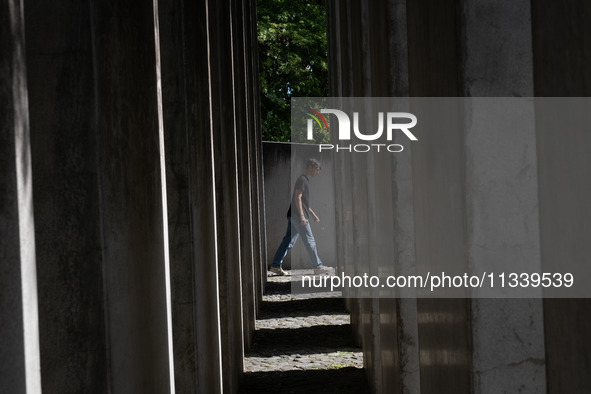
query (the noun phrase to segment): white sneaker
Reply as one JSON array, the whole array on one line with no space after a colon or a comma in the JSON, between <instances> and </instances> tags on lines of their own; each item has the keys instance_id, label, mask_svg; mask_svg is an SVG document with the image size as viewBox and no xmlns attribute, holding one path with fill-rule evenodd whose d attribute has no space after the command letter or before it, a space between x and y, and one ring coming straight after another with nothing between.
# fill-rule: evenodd
<instances>
[{"instance_id":1,"label":"white sneaker","mask_svg":"<svg viewBox=\"0 0 591 394\"><path fill-rule=\"evenodd\" d=\"M270 272L274 273L278 276L289 276L290 274L289 272L285 271L282 268L278 267L280 268L275 267L271 267Z\"/></svg>"}]
</instances>

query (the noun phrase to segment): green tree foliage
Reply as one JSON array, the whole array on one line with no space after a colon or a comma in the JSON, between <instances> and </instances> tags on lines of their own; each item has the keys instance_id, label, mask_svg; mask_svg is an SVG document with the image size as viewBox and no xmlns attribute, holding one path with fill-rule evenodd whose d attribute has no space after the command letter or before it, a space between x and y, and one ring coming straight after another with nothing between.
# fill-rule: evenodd
<instances>
[{"instance_id":1,"label":"green tree foliage","mask_svg":"<svg viewBox=\"0 0 591 394\"><path fill-rule=\"evenodd\" d=\"M260 69L261 103L261 111L263 134L263 140L289 142L291 138L290 122L291 97L326 97L328 93L326 10L323 0L257 0L258 28L258 45ZM316 138L324 140L329 140L327 135Z\"/></svg>"}]
</instances>

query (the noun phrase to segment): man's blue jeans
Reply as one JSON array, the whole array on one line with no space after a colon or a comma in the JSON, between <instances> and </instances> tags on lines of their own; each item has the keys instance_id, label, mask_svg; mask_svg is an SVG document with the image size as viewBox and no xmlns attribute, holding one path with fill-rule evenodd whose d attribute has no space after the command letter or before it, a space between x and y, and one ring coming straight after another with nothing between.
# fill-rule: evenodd
<instances>
[{"instance_id":1,"label":"man's blue jeans","mask_svg":"<svg viewBox=\"0 0 591 394\"><path fill-rule=\"evenodd\" d=\"M308 221L305 226L301 225L297 219L293 221L288 217L287 231L282 241L277 250L272 263L272 267L280 268L284 259L288 252L294 245L300 235L314 268L319 268L323 266L317 252L316 243Z\"/></svg>"}]
</instances>

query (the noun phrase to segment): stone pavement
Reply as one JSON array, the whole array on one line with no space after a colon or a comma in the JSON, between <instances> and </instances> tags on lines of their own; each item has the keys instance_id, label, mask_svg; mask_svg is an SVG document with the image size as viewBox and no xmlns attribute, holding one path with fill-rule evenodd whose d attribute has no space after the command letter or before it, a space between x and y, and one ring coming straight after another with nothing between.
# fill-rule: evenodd
<instances>
[{"instance_id":1,"label":"stone pavement","mask_svg":"<svg viewBox=\"0 0 591 394\"><path fill-rule=\"evenodd\" d=\"M302 294L292 295L290 289L290 277L269 276L265 293L258 318L251 348L245 355L244 366L245 373L239 394L286 393L369 393L363 367L363 356L361 350L354 344L349 315L345 310L344 301L338 294L330 293Z\"/></svg>"}]
</instances>

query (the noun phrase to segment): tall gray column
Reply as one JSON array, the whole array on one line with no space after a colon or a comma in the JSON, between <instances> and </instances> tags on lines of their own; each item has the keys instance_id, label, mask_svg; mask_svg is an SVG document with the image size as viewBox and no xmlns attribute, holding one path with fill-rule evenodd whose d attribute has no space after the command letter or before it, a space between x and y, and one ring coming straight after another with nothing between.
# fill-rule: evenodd
<instances>
[{"instance_id":1,"label":"tall gray column","mask_svg":"<svg viewBox=\"0 0 591 394\"><path fill-rule=\"evenodd\" d=\"M163 217L155 46L154 9L151 3L66 3L58 5L32 1L27 6L29 62L30 67L33 170L37 175L35 204L39 213L39 224L37 228L41 302L40 313L43 389L47 392L79 392L90 387L100 391L137 392L171 392L167 309L166 250Z\"/></svg>"},{"instance_id":2,"label":"tall gray column","mask_svg":"<svg viewBox=\"0 0 591 394\"><path fill-rule=\"evenodd\" d=\"M457 124L457 132L441 140L423 139L412 147L413 197L415 225L415 248L417 269L436 266L438 261L446 261L447 267L454 266L461 270L467 268L465 221L464 149L461 128ZM417 305L420 355L420 384L422 393L437 393L444 391L463 393L471 391L471 375L470 323L468 299L419 299ZM410 96L458 96L462 91L458 65L459 43L456 35L458 26L456 1L422 1L408 0L407 5L409 75ZM446 108L438 107L429 112L435 119L446 111L457 111L457 108ZM425 120L421 124L426 128L430 127Z\"/></svg>"},{"instance_id":3,"label":"tall gray column","mask_svg":"<svg viewBox=\"0 0 591 394\"><path fill-rule=\"evenodd\" d=\"M331 95L335 97L342 97L354 96L352 62L353 52L351 27L351 11L348 6L349 2L327 1L327 8L328 17L327 26L329 30L328 39L329 65L330 69L329 76L329 87ZM342 181L335 183L334 191L335 199L335 210L336 256L340 270L351 269L354 263L353 254L351 248L353 241L352 210L353 199L351 183L352 179L351 174L352 169L350 160L343 160L337 155L334 159L334 177ZM358 346L362 344L362 336L360 330L360 310L358 300L347 298L345 302L350 314L356 342Z\"/></svg>"},{"instance_id":4,"label":"tall gray column","mask_svg":"<svg viewBox=\"0 0 591 394\"><path fill-rule=\"evenodd\" d=\"M96 105L91 23L91 16L88 3L67 2L56 5L41 1L31 0L26 5L27 53L30 99L31 137L35 195L37 253L42 380L44 393L78 393L91 386L100 391L106 391L108 386L107 338L105 326L105 295L103 289L103 261L97 160Z\"/></svg>"},{"instance_id":5,"label":"tall gray column","mask_svg":"<svg viewBox=\"0 0 591 394\"><path fill-rule=\"evenodd\" d=\"M591 213L588 202L591 198L591 182L589 156L590 134L575 127L570 127L558 124L564 119L544 115L543 107L536 108L536 139L537 143L540 214L541 259L543 269L558 261L567 261L587 264L591 251L589 240ZM532 1L532 18L534 78L534 92L537 97L591 96L591 3L582 0L568 2ZM547 379L549 393L576 392L591 392L591 374L589 366L589 355L591 351L591 318L588 312L591 308L591 299L544 299L544 311ZM589 101L577 109L578 114L589 113ZM565 120L572 114L565 114Z\"/></svg>"},{"instance_id":6,"label":"tall gray column","mask_svg":"<svg viewBox=\"0 0 591 394\"><path fill-rule=\"evenodd\" d=\"M231 40L235 39L231 28L232 14L231 0L208 0L210 61L211 89L211 110L214 154L217 239L217 245L219 268L220 304L222 351L222 363L224 371L224 392L231 393L236 392L243 367L243 326L240 228L240 217L238 187L237 149L235 103L233 99L235 71Z\"/></svg>"},{"instance_id":7,"label":"tall gray column","mask_svg":"<svg viewBox=\"0 0 591 394\"><path fill-rule=\"evenodd\" d=\"M33 214L32 175L29 139L29 125L25 55L23 6L21 1L7 1L0 4L0 100L2 107L0 118L0 209L0 291L0 386L0 391L8 393L41 393L37 304L37 283L35 263L35 243Z\"/></svg>"},{"instance_id":8,"label":"tall gray column","mask_svg":"<svg viewBox=\"0 0 591 394\"><path fill-rule=\"evenodd\" d=\"M250 141L253 137L251 125L248 123L247 90L248 77L246 71L245 37L250 26L245 24L244 17L244 0L236 0L231 2L232 28L232 45L234 64L234 88L233 99L235 103L234 109L236 129L237 164L238 186L238 196L240 216L240 239L243 309L244 345L246 349L250 347L251 336L255 329L256 313L254 300L255 288L254 266L255 262L254 255L255 250L254 241L252 192L254 172L251 165L252 154ZM256 263L259 264L258 258Z\"/></svg>"},{"instance_id":9,"label":"tall gray column","mask_svg":"<svg viewBox=\"0 0 591 394\"><path fill-rule=\"evenodd\" d=\"M492 267L509 272L511 267L503 267L505 263L519 261L533 268L540 268L540 245L539 230L536 143L534 127L522 127L517 134L512 130L495 130L495 136L468 127L465 135L466 157L467 222L468 234L467 243L470 268L482 273ZM528 97L533 95L533 66L530 1L503 2L481 0L477 1L461 1L461 21L463 95L471 97L506 97L519 96ZM472 316L473 378L473 393L521 392L526 393L540 393L546 390L542 299L471 299ZM466 116L466 124L487 122L486 117L496 117L491 107L481 111L475 110ZM519 115L524 119L529 116L529 125L534 125L533 103ZM502 140L504 149L491 149L491 140Z\"/></svg>"},{"instance_id":10,"label":"tall gray column","mask_svg":"<svg viewBox=\"0 0 591 394\"><path fill-rule=\"evenodd\" d=\"M254 135L251 141L251 149L254 161L255 181L256 186L253 190L253 200L256 207L256 221L254 225L256 230L255 243L258 250L254 257L260 260L255 266L255 278L259 278L255 290L255 294L257 305L261 302L267 278L267 241L265 235L265 201L262 134L260 119L260 97L259 78L257 16L256 1L249 0L245 2L245 23L249 28L245 35L246 63L247 73L249 77L249 84L247 88L248 111L249 119Z\"/></svg>"},{"instance_id":11,"label":"tall gray column","mask_svg":"<svg viewBox=\"0 0 591 394\"><path fill-rule=\"evenodd\" d=\"M373 158L373 174L377 182L374 200L375 210L380 213L371 219L377 228L377 235L373 243L376 255L377 273L381 278L390 275L415 275L414 224L412 184L411 152L408 148L404 153L389 156L377 155ZM381 317L375 324L380 333L380 343L377 368L381 370L380 390L385 393L399 391L406 393L420 393L419 341L417 319L417 301L411 298L382 298L374 307L374 313ZM406 0L401 1L376 2L368 1L363 3L368 10L364 28L368 33L369 62L371 97L395 97L408 96L408 66L407 43ZM382 184L384 179L393 179L391 184Z\"/></svg>"},{"instance_id":12,"label":"tall gray column","mask_svg":"<svg viewBox=\"0 0 591 394\"><path fill-rule=\"evenodd\" d=\"M355 155L344 160L335 154L336 171L336 196L338 247L338 260L347 271L359 274L382 275L395 274L389 270L394 269L400 246L396 240L389 238L393 233L398 214L394 208L397 204L396 184L384 184L376 180L395 179L396 163L393 158L370 154L363 156ZM400 40L400 36L394 36L390 23L392 16L405 11L403 5L385 2L352 1L348 2L328 2L329 25L329 54L331 69L331 96L386 96L403 91L400 82L406 70L405 58L394 57L390 51L395 50L398 56L401 52L393 38ZM365 354L365 363L370 384L376 392L388 392L403 387L400 355L398 317L399 302L395 300L352 300L348 301L352 316L352 321ZM406 350L405 359L418 365L417 357L412 357ZM397 19L394 25L400 32L402 24ZM405 345L411 343L409 334ZM410 319L406 327L412 328Z\"/></svg>"},{"instance_id":13,"label":"tall gray column","mask_svg":"<svg viewBox=\"0 0 591 394\"><path fill-rule=\"evenodd\" d=\"M258 312L266 280L266 242L264 225L265 221L264 198L262 155L262 132L260 127L258 69L258 50L257 27L256 2L251 0L243 0L244 46L243 54L244 58L246 83L245 87L246 91L245 103L246 119L249 131L247 143L249 147L249 166L251 173L251 191L252 221L251 230L253 234L253 262L254 292L255 312Z\"/></svg>"},{"instance_id":14,"label":"tall gray column","mask_svg":"<svg viewBox=\"0 0 591 394\"><path fill-rule=\"evenodd\" d=\"M101 210L101 237L103 242L104 276L106 299L106 326L109 343L110 388L113 392L130 393L167 393L173 390L169 344L166 269L167 248L163 217L163 195L160 134L158 115L161 110L158 104L155 46L155 27L154 6L150 1L92 1L91 6L96 95L96 125L98 141L99 195Z\"/></svg>"},{"instance_id":15,"label":"tall gray column","mask_svg":"<svg viewBox=\"0 0 591 394\"><path fill-rule=\"evenodd\" d=\"M218 271L218 261L216 247L215 189L210 111L209 69L206 1L167 0L159 2L164 124L167 172L167 191L170 258L172 281L174 365L175 369L175 385L177 392L188 393L222 392L222 374Z\"/></svg>"}]
</instances>

